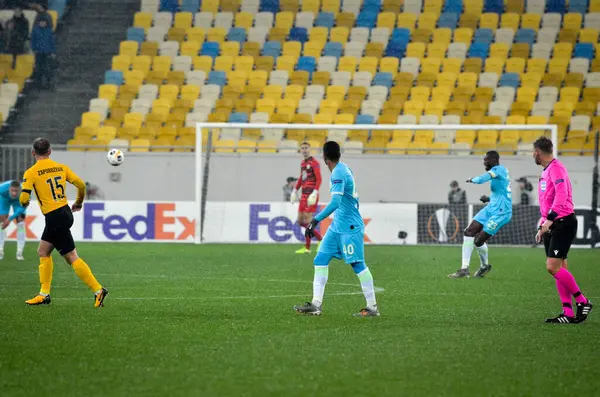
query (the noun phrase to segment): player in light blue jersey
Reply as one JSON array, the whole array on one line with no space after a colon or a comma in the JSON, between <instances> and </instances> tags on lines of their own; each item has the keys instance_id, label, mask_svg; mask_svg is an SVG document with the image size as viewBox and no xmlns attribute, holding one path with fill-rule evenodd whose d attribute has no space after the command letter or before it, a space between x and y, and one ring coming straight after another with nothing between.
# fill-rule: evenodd
<instances>
[{"instance_id":1,"label":"player in light blue jersey","mask_svg":"<svg viewBox=\"0 0 600 397\"><path fill-rule=\"evenodd\" d=\"M0 259L3 259L4 253L5 230L13 220L17 223L17 249L16 260L23 260L23 251L25 244L26 231L25 226L25 208L20 205L19 200L19 196L21 192L21 184L17 180L12 181L7 181L0 184ZM11 206L13 210L13 214L9 216Z\"/></svg>"},{"instance_id":2,"label":"player in light blue jersey","mask_svg":"<svg viewBox=\"0 0 600 397\"><path fill-rule=\"evenodd\" d=\"M478 212L471 223L465 230L462 251L462 268L448 276L452 278L470 277L469 268L470 260L473 249L477 249L480 259L480 267L473 277L481 278L491 271L491 266L488 262L488 247L486 243L489 238L494 235L504 226L510 222L512 215L512 197L510 177L508 170L499 163L499 153L495 151L488 151L482 161L487 172L480 176L467 179L468 183L482 184L491 181L491 196L481 196L480 200L488 205Z\"/></svg>"},{"instance_id":3,"label":"player in light blue jersey","mask_svg":"<svg viewBox=\"0 0 600 397\"><path fill-rule=\"evenodd\" d=\"M293 308L299 313L313 315L320 315L325 287L328 277L328 265L333 258L342 259L351 266L359 278L362 290L367 302L366 307L354 315L363 317L372 316L379 316L375 295L373 279L372 275L364 260L364 223L359 211L359 203L354 176L350 168L344 163L340 162L341 152L339 144L333 141L327 141L323 147L324 162L331 172L330 185L331 201L321 212L316 215L306 229L306 236L312 238L317 224L333 213L334 217L319 247L318 252L314 259L313 302L307 302L303 305L297 305Z\"/></svg>"}]
</instances>

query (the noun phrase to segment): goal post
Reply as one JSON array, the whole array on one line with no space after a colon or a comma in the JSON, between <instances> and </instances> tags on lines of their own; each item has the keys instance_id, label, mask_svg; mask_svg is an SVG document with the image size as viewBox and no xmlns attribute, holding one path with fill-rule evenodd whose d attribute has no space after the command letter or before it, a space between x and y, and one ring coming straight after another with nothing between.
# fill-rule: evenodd
<instances>
[{"instance_id":1,"label":"goal post","mask_svg":"<svg viewBox=\"0 0 600 397\"><path fill-rule=\"evenodd\" d=\"M462 244L462 230L485 205L478 201L481 194L489 195L489 185L465 187L464 179L485 173L480 155L495 148L501 155L501 164L507 165L513 182L528 178L533 182L528 188L532 201L528 208L518 208L519 198L513 194L513 213L512 226L508 227L494 239L498 244L531 246L539 213L532 188L540 171L531 158L532 142L539 136L547 136L554 144L554 156L558 155L559 132L557 125L517 124L318 124L221 123L204 122L196 124L195 168L197 177L195 191L196 229L195 242L302 243L302 232L296 222L297 205L281 200L281 186L287 177L298 177L300 162L299 146L304 140L314 143L312 150L321 164L320 149L327 139L341 142L343 157L356 175L363 216L369 219L370 242L376 244ZM497 144L465 146L449 144L439 152L433 137L460 135L460 131L477 132L471 135L481 138L483 132L493 131L496 139L507 131L518 132L518 140L527 135L526 143L514 144L510 150ZM467 204L448 204L448 183L455 180L467 189ZM329 201L329 171L322 166L323 183L320 192L320 205ZM368 143L355 147L353 138L358 131L367 131ZM431 133L431 141L419 149L421 132ZM373 140L385 142L384 147L372 146ZM411 140L395 140L409 135ZM269 141L272 147L264 146Z\"/></svg>"}]
</instances>

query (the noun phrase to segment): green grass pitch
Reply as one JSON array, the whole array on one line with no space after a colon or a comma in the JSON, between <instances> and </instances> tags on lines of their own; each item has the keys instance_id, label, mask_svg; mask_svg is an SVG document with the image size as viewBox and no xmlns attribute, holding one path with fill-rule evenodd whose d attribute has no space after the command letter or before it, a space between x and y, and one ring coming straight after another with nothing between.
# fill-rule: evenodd
<instances>
[{"instance_id":1,"label":"green grass pitch","mask_svg":"<svg viewBox=\"0 0 600 397\"><path fill-rule=\"evenodd\" d=\"M366 247L366 256L377 286L384 289L378 295L381 318L355 318L350 315L365 306L358 282L350 267L340 262L332 262L322 317L301 317L291 307L312 297L312 257L293 255L294 246L253 245L80 244L78 250L110 292L104 308L93 310L93 296L62 260L56 255L51 306L27 307L23 301L39 291L35 244L27 244L25 263L14 261L14 243L8 243L4 260L0 262L0 396L319 396L596 396L600 387L600 305L584 325L545 325L543 319L560 311L554 280L546 273L542 250L529 249L489 248L493 270L485 280L451 280L446 277L459 263L460 247ZM600 302L600 256L597 250L573 250L570 266L585 293Z\"/></svg>"}]
</instances>

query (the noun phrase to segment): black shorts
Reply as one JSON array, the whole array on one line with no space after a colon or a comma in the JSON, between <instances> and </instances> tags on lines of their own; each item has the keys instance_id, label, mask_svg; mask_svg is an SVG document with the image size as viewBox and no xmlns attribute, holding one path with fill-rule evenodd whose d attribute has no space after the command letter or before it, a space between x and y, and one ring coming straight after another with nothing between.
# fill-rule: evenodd
<instances>
[{"instance_id":1,"label":"black shorts","mask_svg":"<svg viewBox=\"0 0 600 397\"><path fill-rule=\"evenodd\" d=\"M58 251L62 255L69 253L75 249L75 244L70 229L73 224L73 215L70 207L67 205L50 212L45 215L45 227L42 235L41 240L51 243Z\"/></svg>"},{"instance_id":2,"label":"black shorts","mask_svg":"<svg viewBox=\"0 0 600 397\"><path fill-rule=\"evenodd\" d=\"M570 247L576 236L578 224L575 214L574 213L555 220L549 232L545 234L543 238L547 258L555 258L566 259Z\"/></svg>"}]
</instances>

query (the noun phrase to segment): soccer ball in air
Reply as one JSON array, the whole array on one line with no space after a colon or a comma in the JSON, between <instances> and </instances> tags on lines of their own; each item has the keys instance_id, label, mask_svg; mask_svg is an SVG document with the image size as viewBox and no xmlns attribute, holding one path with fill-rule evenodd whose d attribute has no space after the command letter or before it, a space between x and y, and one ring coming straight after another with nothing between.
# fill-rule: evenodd
<instances>
[{"instance_id":1,"label":"soccer ball in air","mask_svg":"<svg viewBox=\"0 0 600 397\"><path fill-rule=\"evenodd\" d=\"M122 151L118 149L111 149L107 154L107 160L109 164L113 166L117 166L121 165L124 160L124 155Z\"/></svg>"}]
</instances>

